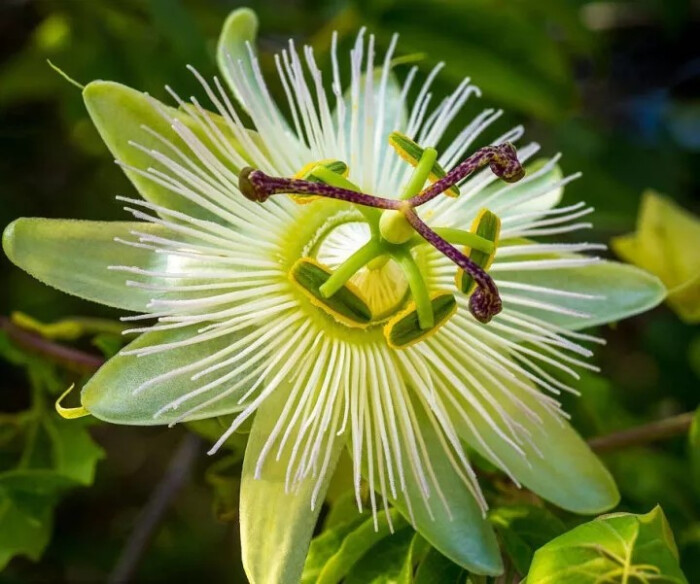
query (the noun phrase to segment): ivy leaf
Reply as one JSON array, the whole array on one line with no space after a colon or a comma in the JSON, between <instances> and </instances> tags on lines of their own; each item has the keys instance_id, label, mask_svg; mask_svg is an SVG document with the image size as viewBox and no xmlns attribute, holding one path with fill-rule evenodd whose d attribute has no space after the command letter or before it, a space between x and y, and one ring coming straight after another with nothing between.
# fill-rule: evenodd
<instances>
[{"instance_id":1,"label":"ivy leaf","mask_svg":"<svg viewBox=\"0 0 700 584\"><path fill-rule=\"evenodd\" d=\"M510 559L513 565L519 574L526 574L529 570L532 558L536 550L554 538L564 533L566 527L560 519L544 508L531 505L522 504L495 508L489 513L489 518L501 539L502 549Z\"/></svg>"},{"instance_id":2,"label":"ivy leaf","mask_svg":"<svg viewBox=\"0 0 700 584\"><path fill-rule=\"evenodd\" d=\"M635 233L615 238L611 242L613 250L622 258L658 276L668 289L667 302L681 319L689 323L700 323L700 255L696 252L700 244L700 219L678 206L671 200L652 191L646 191L643 196Z\"/></svg>"},{"instance_id":3,"label":"ivy leaf","mask_svg":"<svg viewBox=\"0 0 700 584\"><path fill-rule=\"evenodd\" d=\"M550 584L554 582L567 582L573 584L591 584L603 582L635 581L671 584L688 584L680 568L677 549L669 526L661 508L657 507L644 516L624 513L606 515L576 528L550 542L536 552L527 579L527 584Z\"/></svg>"}]
</instances>

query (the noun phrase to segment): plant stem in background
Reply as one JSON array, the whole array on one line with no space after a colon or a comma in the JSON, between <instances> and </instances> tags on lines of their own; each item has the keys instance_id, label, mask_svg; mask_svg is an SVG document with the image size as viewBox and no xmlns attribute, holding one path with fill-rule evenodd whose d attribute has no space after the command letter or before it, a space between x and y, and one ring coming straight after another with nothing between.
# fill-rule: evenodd
<instances>
[{"instance_id":1,"label":"plant stem in background","mask_svg":"<svg viewBox=\"0 0 700 584\"><path fill-rule=\"evenodd\" d=\"M673 437L687 433L693 420L694 412L685 413L604 436L593 438L588 443L595 452L602 453L637 446L642 446L657 441Z\"/></svg>"}]
</instances>

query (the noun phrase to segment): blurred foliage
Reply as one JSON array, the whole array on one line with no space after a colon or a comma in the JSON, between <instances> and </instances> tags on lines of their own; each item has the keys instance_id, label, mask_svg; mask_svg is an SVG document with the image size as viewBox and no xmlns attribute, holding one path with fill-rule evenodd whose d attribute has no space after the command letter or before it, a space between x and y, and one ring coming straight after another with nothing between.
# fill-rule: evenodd
<instances>
[{"instance_id":1,"label":"blurred foliage","mask_svg":"<svg viewBox=\"0 0 700 584\"><path fill-rule=\"evenodd\" d=\"M657 275L664 283L668 290L667 302L682 319L690 323L700 323L700 254L697 250L700 246L700 219L686 212L671 201L649 190L643 196L635 234L617 237L612 240L613 250L623 259Z\"/></svg>"},{"instance_id":2,"label":"blurred foliage","mask_svg":"<svg viewBox=\"0 0 700 584\"><path fill-rule=\"evenodd\" d=\"M433 0L427 3L414 0L258 0L249 4L260 14L262 65L269 78L276 77L271 54L283 48L288 37L313 45L320 66L328 65L332 30L338 30L340 54L348 50L363 24L376 34L378 49L386 49L394 31L401 34L396 72L401 79L414 63L424 76L441 60L447 64L432 90L436 103L466 75L484 90L480 106L471 99L446 138L451 138L483 107L504 107L499 129L522 123L549 154L561 150L565 172L583 171L583 178L567 186L566 201L584 200L596 206L596 228L589 239L604 241L634 229L642 192L649 189L665 193L677 204L697 215L700 159L700 17L689 0L594 2L586 0ZM206 76L215 74L215 41L226 14L241 4L232 0L9 0L0 4L0 225L20 216L124 219L114 195L134 192L91 126L77 89L49 68L47 58L80 84L98 78L120 81L166 100L166 83L183 95L200 94L199 86L183 65L190 63ZM139 512L161 477L182 430L121 428L59 419L51 403L72 382L80 383L86 374L18 347L5 333L0 334L3 409L0 419L0 566L10 561L1 581L103 581L113 567ZM597 353L605 378L589 373L580 381L581 398L564 397L576 427L589 438L696 408L700 375L700 333L663 307L600 332L608 342ZM237 550L237 489L244 437L215 461L201 461L159 531L139 572L139 581L244 581ZM317 581L394 582L463 581L468 577L406 527L375 532L370 518L357 514L340 481L307 562L305 581ZM696 422L690 437L605 455L624 497L619 509L640 515L660 504L676 536L681 566L689 582L700 582L700 441ZM23 311L13 322L48 339L97 355L112 355L121 345L115 312L65 296L34 281L1 258L0 312ZM483 463L492 514L511 572L524 575L537 549L584 519L548 507ZM663 253L660 267L625 257L659 274L679 257L697 261L697 247L664 221L665 235L641 241L644 212L634 240ZM219 434L218 421L191 427L208 438ZM625 516L642 534L644 516ZM667 202L660 212L674 216L674 206ZM281 85L272 82L273 94L284 97ZM563 537L578 538L582 532L573 530ZM87 315L78 319L64 319L67 314Z\"/></svg>"}]
</instances>

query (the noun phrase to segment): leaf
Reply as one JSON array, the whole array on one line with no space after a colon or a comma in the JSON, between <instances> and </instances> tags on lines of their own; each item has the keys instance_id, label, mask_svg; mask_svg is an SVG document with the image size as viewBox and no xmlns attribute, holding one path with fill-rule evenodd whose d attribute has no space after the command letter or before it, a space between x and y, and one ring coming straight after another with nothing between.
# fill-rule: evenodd
<instances>
[{"instance_id":1,"label":"leaf","mask_svg":"<svg viewBox=\"0 0 700 584\"><path fill-rule=\"evenodd\" d=\"M518 295L536 301L545 300L563 308L585 313L586 317L548 312L536 308L518 305L518 310L571 330L575 330L618 321L651 309L664 300L666 291L660 280L653 275L630 265L609 261L602 261L582 267L540 270L517 269L517 262L512 263L513 269L504 270L499 264L497 257L491 271L496 279L592 296L593 298L559 297L544 297L540 292L517 290ZM570 254L572 258L581 256Z\"/></svg>"},{"instance_id":2,"label":"leaf","mask_svg":"<svg viewBox=\"0 0 700 584\"><path fill-rule=\"evenodd\" d=\"M89 486L93 483L97 462L104 457L104 452L92 439L87 429L93 422L89 420L64 420L52 413L44 416L43 423L51 441L51 453L55 472L71 480L80 485Z\"/></svg>"},{"instance_id":3,"label":"leaf","mask_svg":"<svg viewBox=\"0 0 700 584\"><path fill-rule=\"evenodd\" d=\"M658 276L668 289L667 303L687 323L700 323L700 255L696 252L700 244L700 219L678 206L671 200L652 191L646 191L643 195L635 233L615 238L611 242L613 250L622 258Z\"/></svg>"},{"instance_id":4,"label":"leaf","mask_svg":"<svg viewBox=\"0 0 700 584\"><path fill-rule=\"evenodd\" d=\"M23 555L34 561L39 559L50 539L52 528L52 508L53 504L50 500L39 497L35 498L31 509L24 509L0 487L0 571L4 569L8 562L16 555Z\"/></svg>"},{"instance_id":5,"label":"leaf","mask_svg":"<svg viewBox=\"0 0 700 584\"><path fill-rule=\"evenodd\" d=\"M413 581L414 584L461 584L464 580L467 573L462 567L454 563L434 549L430 549L425 558L419 565Z\"/></svg>"},{"instance_id":6,"label":"leaf","mask_svg":"<svg viewBox=\"0 0 700 584\"><path fill-rule=\"evenodd\" d=\"M256 478L255 473L259 457L280 415L288 397L288 387L282 384L272 395L263 402L255 416L244 459L240 498L240 518L243 565L252 584L298 584L301 577L308 548L330 478L344 444L342 437L333 436L327 473L318 486L316 476L310 476L295 484L295 492L288 493L285 488L286 471L299 423L293 429L290 438L278 461L271 452L262 467L260 478ZM311 502L318 487L317 498L314 508Z\"/></svg>"},{"instance_id":7,"label":"leaf","mask_svg":"<svg viewBox=\"0 0 700 584\"><path fill-rule=\"evenodd\" d=\"M405 562L406 562L415 533L411 528L405 528L389 536L370 548L350 569L343 584L394 584L401 582Z\"/></svg>"},{"instance_id":8,"label":"leaf","mask_svg":"<svg viewBox=\"0 0 700 584\"><path fill-rule=\"evenodd\" d=\"M337 551L331 556L320 571L316 580L316 584L337 584L345 578L354 564L376 544L392 537L390 523L384 514L378 516L376 522L371 518L364 521L346 535ZM395 529L400 529L407 525L397 510L391 510L389 514L391 518L391 523Z\"/></svg>"},{"instance_id":9,"label":"leaf","mask_svg":"<svg viewBox=\"0 0 700 584\"><path fill-rule=\"evenodd\" d=\"M502 550L507 554L518 573L524 575L528 572L534 552L546 543L566 530L564 523L545 508L522 504L518 505L498 507L490 511L489 519L494 525L502 543Z\"/></svg>"},{"instance_id":10,"label":"leaf","mask_svg":"<svg viewBox=\"0 0 700 584\"><path fill-rule=\"evenodd\" d=\"M669 526L661 508L657 507L645 515L635 515L624 513L606 515L576 528L550 542L536 552L527 579L527 584L552 584L556 582L565 582L573 584L594 584L602 582L649 582L671 584L688 584L679 566L678 552Z\"/></svg>"},{"instance_id":11,"label":"leaf","mask_svg":"<svg viewBox=\"0 0 700 584\"><path fill-rule=\"evenodd\" d=\"M339 522L332 526L327 528L319 535L312 540L309 549L306 559L301 580L302 584L316 584L320 573L328 562L339 550L346 536L366 521L367 519L365 514L360 514L355 505L354 516L350 516L346 521ZM352 493L352 499L354 503L354 493Z\"/></svg>"}]
</instances>

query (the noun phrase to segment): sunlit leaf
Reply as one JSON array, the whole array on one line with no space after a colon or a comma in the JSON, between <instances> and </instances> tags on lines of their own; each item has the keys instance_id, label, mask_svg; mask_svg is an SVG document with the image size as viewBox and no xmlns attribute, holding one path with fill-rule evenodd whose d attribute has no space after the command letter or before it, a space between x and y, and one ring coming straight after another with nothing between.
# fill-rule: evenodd
<instances>
[{"instance_id":1,"label":"sunlit leaf","mask_svg":"<svg viewBox=\"0 0 700 584\"><path fill-rule=\"evenodd\" d=\"M635 515L624 513L606 515L576 528L550 542L536 552L527 579L527 584L551 584L555 582L566 582L572 584L594 584L604 582L650 582L672 584L688 584L679 566L677 549L670 528L660 506L645 515Z\"/></svg>"}]
</instances>

